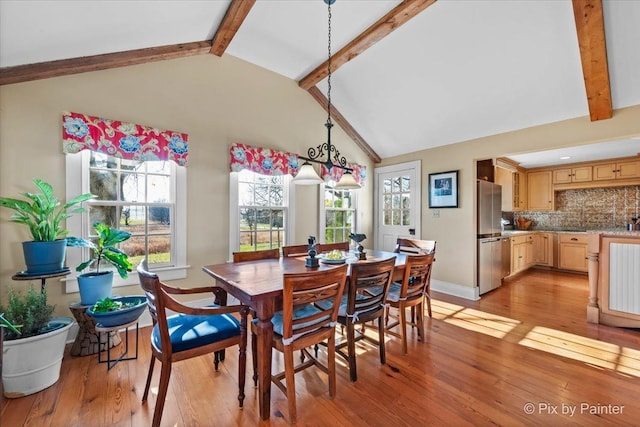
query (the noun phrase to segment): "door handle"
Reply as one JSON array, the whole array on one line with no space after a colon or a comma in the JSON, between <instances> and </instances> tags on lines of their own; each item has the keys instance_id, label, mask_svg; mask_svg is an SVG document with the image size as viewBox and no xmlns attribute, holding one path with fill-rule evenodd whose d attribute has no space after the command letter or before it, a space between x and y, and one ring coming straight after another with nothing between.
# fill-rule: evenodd
<instances>
[{"instance_id":1,"label":"door handle","mask_svg":"<svg viewBox=\"0 0 640 427\"><path fill-rule=\"evenodd\" d=\"M410 228L409 230L409 234L413 236L415 235L415 228Z\"/></svg>"}]
</instances>

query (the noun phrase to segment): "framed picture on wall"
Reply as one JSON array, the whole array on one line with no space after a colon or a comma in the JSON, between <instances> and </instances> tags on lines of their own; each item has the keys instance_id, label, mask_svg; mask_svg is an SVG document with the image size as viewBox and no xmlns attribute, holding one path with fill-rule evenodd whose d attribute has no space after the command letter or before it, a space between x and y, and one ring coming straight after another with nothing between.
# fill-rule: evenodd
<instances>
[{"instance_id":1,"label":"framed picture on wall","mask_svg":"<svg viewBox=\"0 0 640 427\"><path fill-rule=\"evenodd\" d=\"M429 174L428 190L429 208L458 208L458 171L450 171L445 172Z\"/></svg>"}]
</instances>

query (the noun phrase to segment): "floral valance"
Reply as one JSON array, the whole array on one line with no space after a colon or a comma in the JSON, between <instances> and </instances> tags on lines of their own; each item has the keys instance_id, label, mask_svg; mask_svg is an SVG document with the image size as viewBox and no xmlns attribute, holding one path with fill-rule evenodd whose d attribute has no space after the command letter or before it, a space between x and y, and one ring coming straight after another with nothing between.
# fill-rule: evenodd
<instances>
[{"instance_id":1,"label":"floral valance","mask_svg":"<svg viewBox=\"0 0 640 427\"><path fill-rule=\"evenodd\" d=\"M295 176L300 166L299 160L297 154L269 149L260 147L255 147L239 143L233 143L230 148L230 170L236 172L247 169L260 174L267 175L283 175L288 174Z\"/></svg>"},{"instance_id":2,"label":"floral valance","mask_svg":"<svg viewBox=\"0 0 640 427\"><path fill-rule=\"evenodd\" d=\"M188 154L188 135L184 133L157 129L146 126L101 118L72 112L63 114L62 134L63 138L63 152L68 153L76 153L86 149L129 160L143 161L156 160L171 160L182 166L186 165Z\"/></svg>"},{"instance_id":3,"label":"floral valance","mask_svg":"<svg viewBox=\"0 0 640 427\"><path fill-rule=\"evenodd\" d=\"M259 147L255 147L239 143L233 143L230 148L230 171L238 172L245 169L265 175L280 175L289 174L295 177L303 161L297 154L288 152L280 151ZM321 177L327 182L331 180L338 182L344 171L343 169L334 167L330 172L323 166L321 166ZM353 169L353 176L358 183L363 187L366 180L366 166L354 164L348 164L347 166Z\"/></svg>"}]
</instances>

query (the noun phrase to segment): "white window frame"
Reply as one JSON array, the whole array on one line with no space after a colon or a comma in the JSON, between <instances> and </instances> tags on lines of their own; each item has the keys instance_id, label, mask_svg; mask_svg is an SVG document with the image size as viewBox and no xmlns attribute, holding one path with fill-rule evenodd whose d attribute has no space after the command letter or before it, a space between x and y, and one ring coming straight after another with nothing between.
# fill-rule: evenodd
<instances>
[{"instance_id":1,"label":"white window frame","mask_svg":"<svg viewBox=\"0 0 640 427\"><path fill-rule=\"evenodd\" d=\"M162 272L162 280L173 280L186 278L188 269L187 258L187 185L186 167L179 166L171 162L172 174L176 178L171 180L171 193L175 200L174 237L173 246L175 251L173 265L164 267L149 267L155 272ZM89 167L91 152L87 149L79 153L66 155L66 196L68 200L78 195L89 192ZM78 292L77 277L78 273L74 268L82 262L83 248L67 248L66 263L72 269L72 274L65 279L66 293ZM67 221L66 225L70 236L87 238L86 232L89 228L89 221L88 212L72 215ZM122 279L118 274L114 274L113 288L140 284L135 270L137 266L133 266L133 271L129 274L127 279Z\"/></svg>"},{"instance_id":2,"label":"white window frame","mask_svg":"<svg viewBox=\"0 0 640 427\"><path fill-rule=\"evenodd\" d=\"M230 263L233 259L233 252L239 251L240 243L240 224L239 201L239 172L230 172L229 187L229 247L228 260ZM292 241L293 231L295 227L295 221L293 211L291 207L295 205L295 185L293 185L291 175L283 175L283 188L284 192L283 197L283 203L285 227L284 241L288 243Z\"/></svg>"},{"instance_id":3,"label":"white window frame","mask_svg":"<svg viewBox=\"0 0 640 427\"><path fill-rule=\"evenodd\" d=\"M328 243L325 241L326 237L326 218L325 195L325 190L328 186L330 188L332 187L324 183L320 185L319 198L319 206L320 210L319 215L319 237L320 235L319 243ZM359 199L357 190L341 190L344 191L352 191L353 208L354 212L353 215L353 219L352 232L356 232L358 224Z\"/></svg>"}]
</instances>

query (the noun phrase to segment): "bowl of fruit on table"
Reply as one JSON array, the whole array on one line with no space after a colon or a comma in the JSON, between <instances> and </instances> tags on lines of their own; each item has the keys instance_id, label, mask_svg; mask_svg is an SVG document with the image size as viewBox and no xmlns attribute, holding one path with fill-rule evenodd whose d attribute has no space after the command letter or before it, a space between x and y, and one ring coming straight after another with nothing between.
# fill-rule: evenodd
<instances>
[{"instance_id":1,"label":"bowl of fruit on table","mask_svg":"<svg viewBox=\"0 0 640 427\"><path fill-rule=\"evenodd\" d=\"M345 262L346 261L346 257L344 253L342 251L335 249L328 253L324 254L321 255L321 261L328 264L341 264Z\"/></svg>"}]
</instances>

